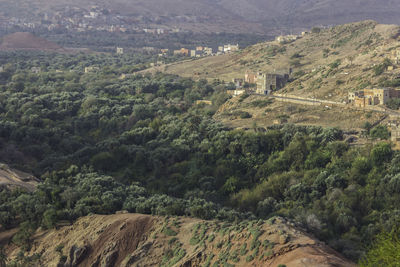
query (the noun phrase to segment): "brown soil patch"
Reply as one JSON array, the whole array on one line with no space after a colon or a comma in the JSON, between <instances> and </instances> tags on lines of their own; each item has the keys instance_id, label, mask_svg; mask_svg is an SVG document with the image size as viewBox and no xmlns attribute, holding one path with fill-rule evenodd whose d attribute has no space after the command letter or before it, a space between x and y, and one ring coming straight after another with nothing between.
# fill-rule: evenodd
<instances>
[{"instance_id":1,"label":"brown soil patch","mask_svg":"<svg viewBox=\"0 0 400 267\"><path fill-rule=\"evenodd\" d=\"M43 38L38 37L28 32L18 32L4 36L1 40L0 46L0 50L29 50L50 51L63 51L63 48L60 46Z\"/></svg>"},{"instance_id":2,"label":"brown soil patch","mask_svg":"<svg viewBox=\"0 0 400 267\"><path fill-rule=\"evenodd\" d=\"M5 164L0 164L0 187L20 187L24 188L29 191L34 191L36 187L39 182L39 180L33 176L27 173L18 170L12 169L8 166Z\"/></svg>"}]
</instances>

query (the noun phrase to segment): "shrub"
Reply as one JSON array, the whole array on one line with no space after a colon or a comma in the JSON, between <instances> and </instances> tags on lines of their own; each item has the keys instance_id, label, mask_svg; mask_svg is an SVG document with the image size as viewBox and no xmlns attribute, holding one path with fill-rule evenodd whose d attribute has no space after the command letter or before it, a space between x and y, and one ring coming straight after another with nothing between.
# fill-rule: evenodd
<instances>
[{"instance_id":1,"label":"shrub","mask_svg":"<svg viewBox=\"0 0 400 267\"><path fill-rule=\"evenodd\" d=\"M254 259L253 255L248 255L246 258L246 262L250 262L254 260Z\"/></svg>"},{"instance_id":2,"label":"shrub","mask_svg":"<svg viewBox=\"0 0 400 267\"><path fill-rule=\"evenodd\" d=\"M321 28L317 27L313 27L311 30L312 33L316 34L321 32Z\"/></svg>"},{"instance_id":3,"label":"shrub","mask_svg":"<svg viewBox=\"0 0 400 267\"><path fill-rule=\"evenodd\" d=\"M373 246L371 248L367 253L364 258L361 259L359 263L361 267L389 266L398 266L400 259L400 237L398 228L397 230L393 230L389 233L385 231L377 236Z\"/></svg>"},{"instance_id":4,"label":"shrub","mask_svg":"<svg viewBox=\"0 0 400 267\"><path fill-rule=\"evenodd\" d=\"M390 135L390 133L386 126L378 125L370 130L370 136L375 139L385 139L383 140L389 139Z\"/></svg>"}]
</instances>

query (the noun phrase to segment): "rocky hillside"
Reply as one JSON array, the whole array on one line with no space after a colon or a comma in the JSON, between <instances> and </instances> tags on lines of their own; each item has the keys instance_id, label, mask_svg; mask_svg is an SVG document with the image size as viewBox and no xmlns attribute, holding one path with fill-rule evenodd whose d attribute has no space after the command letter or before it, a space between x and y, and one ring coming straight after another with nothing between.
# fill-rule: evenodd
<instances>
[{"instance_id":1,"label":"rocky hillside","mask_svg":"<svg viewBox=\"0 0 400 267\"><path fill-rule=\"evenodd\" d=\"M189 77L205 78L210 79L218 78L229 82L234 78L243 78L247 69L254 72L260 71L270 73L281 73L293 70L292 81L281 92L339 101L344 101L348 92L371 86L388 86L400 73L400 66L395 65L393 53L400 48L400 27L396 25L382 25L370 20L361 22L343 25L308 34L296 41L283 43L273 42L260 43L235 54L204 58L164 67L164 71ZM393 65L393 70L387 70L388 65ZM386 58L390 60L385 62Z\"/></svg>"},{"instance_id":2,"label":"rocky hillside","mask_svg":"<svg viewBox=\"0 0 400 267\"><path fill-rule=\"evenodd\" d=\"M10 168L8 165L4 164L0 164L0 189L3 187L10 188L21 187L29 191L34 191L34 190L39 182L39 180L33 176L27 173L17 170Z\"/></svg>"},{"instance_id":3,"label":"rocky hillside","mask_svg":"<svg viewBox=\"0 0 400 267\"><path fill-rule=\"evenodd\" d=\"M95 215L81 218L72 225L62 227L57 230L39 231L34 235L33 245L29 255L40 254L41 266L218 266L277 266L284 263L287 267L296 266L356 266L325 245L306 234L292 223L288 222L281 218L273 218L267 221L247 221L236 224L179 217L158 217L136 214L119 214L107 216ZM10 244L5 250L9 258L15 258L20 249Z\"/></svg>"}]
</instances>

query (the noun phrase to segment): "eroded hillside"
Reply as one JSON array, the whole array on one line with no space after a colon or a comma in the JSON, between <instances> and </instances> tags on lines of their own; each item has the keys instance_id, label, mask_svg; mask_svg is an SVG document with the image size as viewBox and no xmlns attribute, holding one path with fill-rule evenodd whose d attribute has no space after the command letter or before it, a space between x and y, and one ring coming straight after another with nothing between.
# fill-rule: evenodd
<instances>
[{"instance_id":1,"label":"eroded hillside","mask_svg":"<svg viewBox=\"0 0 400 267\"><path fill-rule=\"evenodd\" d=\"M266 221L247 221L237 224L214 221L206 221L181 217L158 217L136 214L118 214L109 216L94 215L81 218L72 225L63 227L57 230L39 231L34 235L34 240L30 255L41 254L40 261L41 266L277 266L284 263L287 267L296 266L356 266L325 245L300 230L293 224L281 218L273 218ZM12 245L6 248L7 255L12 258L17 256L19 249Z\"/></svg>"},{"instance_id":2,"label":"eroded hillside","mask_svg":"<svg viewBox=\"0 0 400 267\"><path fill-rule=\"evenodd\" d=\"M0 189L4 187L9 188L14 188L19 187L23 188L28 191L34 191L40 180L31 175L27 173L17 170L10 168L8 165L0 163Z\"/></svg>"}]
</instances>

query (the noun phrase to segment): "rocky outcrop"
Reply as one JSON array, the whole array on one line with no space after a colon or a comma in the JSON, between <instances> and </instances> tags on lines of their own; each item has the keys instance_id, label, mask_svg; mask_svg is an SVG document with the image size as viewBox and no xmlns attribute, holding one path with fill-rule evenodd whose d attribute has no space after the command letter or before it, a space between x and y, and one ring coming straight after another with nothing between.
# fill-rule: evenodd
<instances>
[{"instance_id":1,"label":"rocky outcrop","mask_svg":"<svg viewBox=\"0 0 400 267\"><path fill-rule=\"evenodd\" d=\"M118 213L114 215L94 215L81 218L71 226L66 226L59 229L46 232L38 232L34 238L35 245L28 254L32 255L40 252L43 266L56 267L76 267L80 266L99 267L109 267L120 266L124 267L181 266L187 267L220 265L229 264L237 266L277 266L282 263L288 267L306 266L310 267L351 266L355 265L327 246L304 232L294 224L281 218L265 221L244 222L236 224L216 221L205 221L197 219L180 217L159 217L137 214ZM5 247L10 258L17 257L19 249L15 247Z\"/></svg>"}]
</instances>

